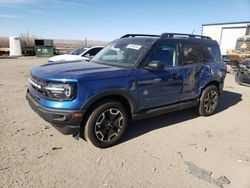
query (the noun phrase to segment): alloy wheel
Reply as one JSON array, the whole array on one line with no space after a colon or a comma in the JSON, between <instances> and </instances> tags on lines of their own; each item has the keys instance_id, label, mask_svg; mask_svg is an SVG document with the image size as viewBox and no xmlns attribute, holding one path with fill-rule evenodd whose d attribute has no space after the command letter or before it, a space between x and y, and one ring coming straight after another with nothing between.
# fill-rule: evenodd
<instances>
[{"instance_id":1,"label":"alloy wheel","mask_svg":"<svg viewBox=\"0 0 250 188\"><path fill-rule=\"evenodd\" d=\"M216 91L214 90L212 90L208 92L206 97L204 101L204 105L203 106L205 111L209 113L215 110L216 107L218 102L218 95Z\"/></svg>"},{"instance_id":2,"label":"alloy wheel","mask_svg":"<svg viewBox=\"0 0 250 188\"><path fill-rule=\"evenodd\" d=\"M104 142L108 142L112 140L119 135L119 133L123 126L123 120L124 118L122 112L115 108L111 108L106 110L97 118L95 125L95 134L99 141Z\"/></svg>"}]
</instances>

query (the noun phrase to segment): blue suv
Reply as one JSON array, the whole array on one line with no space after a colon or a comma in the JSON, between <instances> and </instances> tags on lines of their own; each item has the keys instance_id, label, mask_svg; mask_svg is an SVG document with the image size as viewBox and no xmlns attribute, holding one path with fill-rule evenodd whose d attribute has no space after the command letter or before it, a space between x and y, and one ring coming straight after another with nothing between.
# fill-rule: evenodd
<instances>
[{"instance_id":1,"label":"blue suv","mask_svg":"<svg viewBox=\"0 0 250 188\"><path fill-rule=\"evenodd\" d=\"M226 73L225 65L221 58L220 50L217 42L208 37L198 35L171 33L164 33L160 35L128 34L110 43L93 58L90 62L58 63L42 65L31 70L27 92L26 97L32 109L42 117L45 121L49 122L65 134L71 133L80 135L97 147L103 148L112 146L121 138L130 120L134 120L162 114L169 112L197 106L197 110L201 116L209 116L215 112L223 86Z\"/></svg>"}]
</instances>

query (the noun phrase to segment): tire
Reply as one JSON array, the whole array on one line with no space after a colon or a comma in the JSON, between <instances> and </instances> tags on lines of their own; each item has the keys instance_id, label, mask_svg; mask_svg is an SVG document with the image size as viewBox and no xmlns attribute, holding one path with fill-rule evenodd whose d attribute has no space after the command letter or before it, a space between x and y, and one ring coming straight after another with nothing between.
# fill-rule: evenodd
<instances>
[{"instance_id":1,"label":"tire","mask_svg":"<svg viewBox=\"0 0 250 188\"><path fill-rule=\"evenodd\" d=\"M84 135L86 140L91 143L95 146L99 148L105 148L110 147L117 143L120 139L125 131L128 121L128 114L126 108L120 103L116 101L107 101L97 106L91 112L84 129Z\"/></svg>"},{"instance_id":2,"label":"tire","mask_svg":"<svg viewBox=\"0 0 250 188\"><path fill-rule=\"evenodd\" d=\"M214 85L210 85L204 89L200 98L199 109L199 114L202 116L209 116L213 114L215 112L219 102L219 95L218 88Z\"/></svg>"}]
</instances>

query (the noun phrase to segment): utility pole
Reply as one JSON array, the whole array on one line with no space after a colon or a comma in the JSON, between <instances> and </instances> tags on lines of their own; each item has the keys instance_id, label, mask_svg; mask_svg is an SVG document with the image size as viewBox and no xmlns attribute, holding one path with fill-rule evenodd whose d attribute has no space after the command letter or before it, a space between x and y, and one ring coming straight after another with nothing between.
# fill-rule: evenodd
<instances>
[{"instance_id":1,"label":"utility pole","mask_svg":"<svg viewBox=\"0 0 250 188\"><path fill-rule=\"evenodd\" d=\"M87 38L85 38L85 44L84 42L86 48L87 46Z\"/></svg>"}]
</instances>

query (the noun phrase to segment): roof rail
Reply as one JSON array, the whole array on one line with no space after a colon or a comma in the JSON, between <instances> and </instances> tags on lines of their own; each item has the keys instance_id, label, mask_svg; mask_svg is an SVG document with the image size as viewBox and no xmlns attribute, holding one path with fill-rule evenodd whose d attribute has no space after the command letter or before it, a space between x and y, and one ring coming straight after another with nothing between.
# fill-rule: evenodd
<instances>
[{"instance_id":1,"label":"roof rail","mask_svg":"<svg viewBox=\"0 0 250 188\"><path fill-rule=\"evenodd\" d=\"M174 38L176 36L180 36L192 38L196 38L207 39L211 40L211 37L207 36L197 35L191 34L177 33L162 33L160 37L161 38Z\"/></svg>"},{"instance_id":2,"label":"roof rail","mask_svg":"<svg viewBox=\"0 0 250 188\"><path fill-rule=\"evenodd\" d=\"M156 35L144 34L127 34L123 36L120 38L125 38L134 37L138 37L136 36L141 37L160 37L160 35Z\"/></svg>"}]
</instances>

